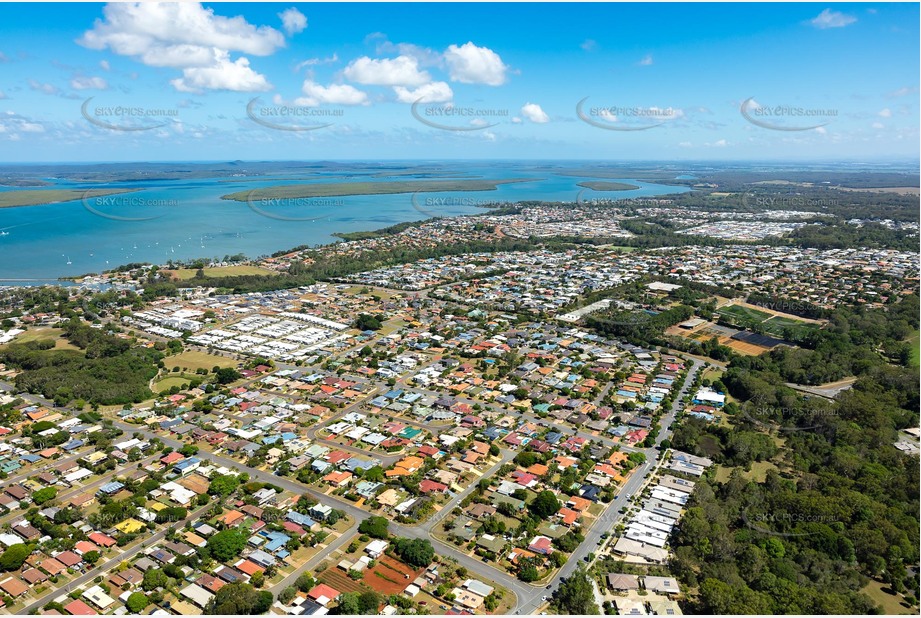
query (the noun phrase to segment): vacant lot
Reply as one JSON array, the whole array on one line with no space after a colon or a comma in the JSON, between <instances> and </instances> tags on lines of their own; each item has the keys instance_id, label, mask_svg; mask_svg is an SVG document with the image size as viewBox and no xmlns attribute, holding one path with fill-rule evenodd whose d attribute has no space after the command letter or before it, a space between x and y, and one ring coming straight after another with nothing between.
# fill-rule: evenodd
<instances>
[{"instance_id":1,"label":"vacant lot","mask_svg":"<svg viewBox=\"0 0 921 618\"><path fill-rule=\"evenodd\" d=\"M388 556L383 555L374 567L366 571L363 581L377 592L388 595L401 593L422 573L423 569L415 570L411 567Z\"/></svg>"},{"instance_id":2,"label":"vacant lot","mask_svg":"<svg viewBox=\"0 0 921 618\"><path fill-rule=\"evenodd\" d=\"M221 356L213 355L207 353L194 350L186 350L177 355L166 357L163 361L166 368L171 371L174 367L178 366L182 371L189 371L194 373L197 369L202 368L210 372L214 366L225 367L232 367L236 365L235 361Z\"/></svg>"},{"instance_id":3,"label":"vacant lot","mask_svg":"<svg viewBox=\"0 0 921 618\"><path fill-rule=\"evenodd\" d=\"M220 277L251 275L277 275L278 273L270 269L249 265L237 265L202 269L205 277L215 278ZM196 277L197 269L175 269L165 271L171 278L181 280L188 280Z\"/></svg>"},{"instance_id":4,"label":"vacant lot","mask_svg":"<svg viewBox=\"0 0 921 618\"><path fill-rule=\"evenodd\" d=\"M58 328L48 327L39 327L41 328L30 329L16 337L11 343L25 343L33 341L46 340L53 340L55 344L55 349L60 349L77 350L79 349L63 337L63 330Z\"/></svg>"},{"instance_id":5,"label":"vacant lot","mask_svg":"<svg viewBox=\"0 0 921 618\"><path fill-rule=\"evenodd\" d=\"M188 376L178 375L170 375L155 382L152 389L155 393L164 391L176 386L181 388L183 384L188 384L192 378Z\"/></svg>"}]
</instances>

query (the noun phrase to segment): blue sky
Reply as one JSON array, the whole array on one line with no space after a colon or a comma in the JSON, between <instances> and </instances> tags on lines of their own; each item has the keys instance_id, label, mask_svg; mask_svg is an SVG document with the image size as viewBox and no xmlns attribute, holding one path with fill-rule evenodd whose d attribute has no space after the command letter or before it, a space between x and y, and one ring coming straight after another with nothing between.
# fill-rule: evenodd
<instances>
[{"instance_id":1,"label":"blue sky","mask_svg":"<svg viewBox=\"0 0 921 618\"><path fill-rule=\"evenodd\" d=\"M208 5L0 4L0 162L269 159L607 159L626 160L917 159L919 155L919 8L917 4L212 4Z\"/></svg>"}]
</instances>

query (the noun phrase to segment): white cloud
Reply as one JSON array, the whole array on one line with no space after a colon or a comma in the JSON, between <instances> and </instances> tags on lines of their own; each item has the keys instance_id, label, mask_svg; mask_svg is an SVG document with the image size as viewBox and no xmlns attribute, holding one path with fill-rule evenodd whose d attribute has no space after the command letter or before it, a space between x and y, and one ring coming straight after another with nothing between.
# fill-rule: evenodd
<instances>
[{"instance_id":1,"label":"white cloud","mask_svg":"<svg viewBox=\"0 0 921 618\"><path fill-rule=\"evenodd\" d=\"M239 58L235 61L231 61L228 54L224 53L213 66L201 67L191 67L183 70L183 77L171 80L171 84L178 90L184 92L200 93L206 90L226 90L244 92L266 91L272 87L265 77L250 68L248 59L244 57Z\"/></svg>"},{"instance_id":2,"label":"white cloud","mask_svg":"<svg viewBox=\"0 0 921 618\"><path fill-rule=\"evenodd\" d=\"M442 54L432 49L409 43L401 43L395 44L391 42L385 39L377 44L376 49L377 55L390 55L394 54L404 56L408 56L416 59L421 67L431 67L440 66L444 63Z\"/></svg>"},{"instance_id":3,"label":"white cloud","mask_svg":"<svg viewBox=\"0 0 921 618\"><path fill-rule=\"evenodd\" d=\"M241 17L223 17L197 3L110 3L103 8L104 19L96 19L93 27L77 40L80 45L95 50L109 49L116 54L131 57L148 66L181 68L184 77L170 81L179 90L225 89L247 91L268 89L269 85L265 77L252 70L246 57L230 60L230 51L266 57L285 45L285 37L279 30L266 26L254 26Z\"/></svg>"},{"instance_id":4,"label":"white cloud","mask_svg":"<svg viewBox=\"0 0 921 618\"><path fill-rule=\"evenodd\" d=\"M882 129L886 126L885 125L879 122L875 122L871 125L873 129L878 129L876 130Z\"/></svg>"},{"instance_id":5,"label":"white cloud","mask_svg":"<svg viewBox=\"0 0 921 618\"><path fill-rule=\"evenodd\" d=\"M450 101L453 97L453 92L449 85L444 82L432 82L423 85L413 90L400 86L394 87L394 91L399 102L411 104L419 101L423 103L441 103Z\"/></svg>"},{"instance_id":6,"label":"white cloud","mask_svg":"<svg viewBox=\"0 0 921 618\"><path fill-rule=\"evenodd\" d=\"M108 88L108 83L104 78L96 76L91 77L76 77L72 79L70 83L71 87L77 90L85 90L89 89L104 90Z\"/></svg>"},{"instance_id":7,"label":"white cloud","mask_svg":"<svg viewBox=\"0 0 921 618\"><path fill-rule=\"evenodd\" d=\"M729 145L728 141L725 139L720 139L715 142L711 143L705 143L705 146L712 147L719 147L717 148L725 147Z\"/></svg>"},{"instance_id":8,"label":"white cloud","mask_svg":"<svg viewBox=\"0 0 921 618\"><path fill-rule=\"evenodd\" d=\"M294 71L296 73L306 67L310 67L315 66L334 63L340 60L336 52L332 56L324 58L314 57L316 58L310 58L299 63L295 66Z\"/></svg>"},{"instance_id":9,"label":"white cloud","mask_svg":"<svg viewBox=\"0 0 921 618\"><path fill-rule=\"evenodd\" d=\"M278 14L278 15L282 20L284 31L290 36L294 34L302 32L307 26L307 18L296 8L292 7Z\"/></svg>"},{"instance_id":10,"label":"white cloud","mask_svg":"<svg viewBox=\"0 0 921 618\"><path fill-rule=\"evenodd\" d=\"M523 116L532 122L540 124L547 123L551 120L549 117L542 109L540 105L528 102L520 110L522 116Z\"/></svg>"},{"instance_id":11,"label":"white cloud","mask_svg":"<svg viewBox=\"0 0 921 618\"><path fill-rule=\"evenodd\" d=\"M400 56L393 58L374 59L364 56L351 62L344 70L345 77L351 81L367 85L396 86L421 86L431 81L431 77L427 72L419 70L418 62L415 58L408 56Z\"/></svg>"},{"instance_id":12,"label":"white cloud","mask_svg":"<svg viewBox=\"0 0 921 618\"><path fill-rule=\"evenodd\" d=\"M2 52L0 52L0 63L4 63L8 61L10 59Z\"/></svg>"},{"instance_id":13,"label":"white cloud","mask_svg":"<svg viewBox=\"0 0 921 618\"><path fill-rule=\"evenodd\" d=\"M643 66L648 66L653 65L654 61L652 55L650 54L646 54L638 63L638 65Z\"/></svg>"},{"instance_id":14,"label":"white cloud","mask_svg":"<svg viewBox=\"0 0 921 618\"><path fill-rule=\"evenodd\" d=\"M8 99L8 97L1 89L0 91L0 100L7 99Z\"/></svg>"},{"instance_id":15,"label":"white cloud","mask_svg":"<svg viewBox=\"0 0 921 618\"><path fill-rule=\"evenodd\" d=\"M109 62L106 60L101 60L99 64L100 68L101 68L106 71L109 71L111 67L110 66Z\"/></svg>"},{"instance_id":16,"label":"white cloud","mask_svg":"<svg viewBox=\"0 0 921 618\"><path fill-rule=\"evenodd\" d=\"M461 83L482 84L497 86L505 83L507 67L502 61L498 54L486 47L477 47L471 41L461 46L450 45L443 55L448 67L450 78Z\"/></svg>"},{"instance_id":17,"label":"white cloud","mask_svg":"<svg viewBox=\"0 0 921 618\"><path fill-rule=\"evenodd\" d=\"M916 93L918 89L915 87L910 87L906 86L898 89L886 95L891 98L896 98L905 96Z\"/></svg>"},{"instance_id":18,"label":"white cloud","mask_svg":"<svg viewBox=\"0 0 921 618\"><path fill-rule=\"evenodd\" d=\"M59 89L55 86L49 83L42 83L37 81L33 79L29 79L29 85L30 89L43 93L43 94L54 95L59 93Z\"/></svg>"},{"instance_id":19,"label":"white cloud","mask_svg":"<svg viewBox=\"0 0 921 618\"><path fill-rule=\"evenodd\" d=\"M684 148L689 148L693 146L692 142L688 141L683 141L678 143L678 146Z\"/></svg>"},{"instance_id":20,"label":"white cloud","mask_svg":"<svg viewBox=\"0 0 921 618\"><path fill-rule=\"evenodd\" d=\"M589 52L593 51L597 49L598 45L596 41L592 39L587 39L581 43L580 46L584 51Z\"/></svg>"},{"instance_id":21,"label":"white cloud","mask_svg":"<svg viewBox=\"0 0 921 618\"><path fill-rule=\"evenodd\" d=\"M347 105L366 105L370 102L366 93L347 84L332 84L328 86L323 86L307 79L303 85L302 90L305 96L295 100L296 105L315 106L324 104Z\"/></svg>"},{"instance_id":22,"label":"white cloud","mask_svg":"<svg viewBox=\"0 0 921 618\"><path fill-rule=\"evenodd\" d=\"M878 116L885 118L889 118L893 115L892 114L891 110L889 108L885 108L878 112Z\"/></svg>"},{"instance_id":23,"label":"white cloud","mask_svg":"<svg viewBox=\"0 0 921 618\"><path fill-rule=\"evenodd\" d=\"M821 29L844 27L857 21L856 17L827 8L809 22L816 28Z\"/></svg>"}]
</instances>

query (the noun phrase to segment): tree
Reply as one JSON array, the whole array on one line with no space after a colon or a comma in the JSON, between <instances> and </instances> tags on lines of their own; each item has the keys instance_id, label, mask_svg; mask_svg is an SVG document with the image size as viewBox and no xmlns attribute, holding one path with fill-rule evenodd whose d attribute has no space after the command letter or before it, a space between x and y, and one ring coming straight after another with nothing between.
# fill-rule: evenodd
<instances>
[{"instance_id":1,"label":"tree","mask_svg":"<svg viewBox=\"0 0 921 618\"><path fill-rule=\"evenodd\" d=\"M228 384L241 378L242 374L232 367L219 368L215 375L219 384Z\"/></svg>"},{"instance_id":2,"label":"tree","mask_svg":"<svg viewBox=\"0 0 921 618\"><path fill-rule=\"evenodd\" d=\"M379 516L372 516L362 521L359 526L359 532L379 539L387 539L389 536L388 526L389 522L387 518Z\"/></svg>"},{"instance_id":3,"label":"tree","mask_svg":"<svg viewBox=\"0 0 921 618\"><path fill-rule=\"evenodd\" d=\"M54 487L47 487L42 489L41 489L32 494L32 501L39 506L53 499L57 496L57 489Z\"/></svg>"},{"instance_id":4,"label":"tree","mask_svg":"<svg viewBox=\"0 0 921 618\"><path fill-rule=\"evenodd\" d=\"M218 495L224 497L231 495L239 486L240 480L234 475L217 475L212 478L207 492L212 495Z\"/></svg>"},{"instance_id":5,"label":"tree","mask_svg":"<svg viewBox=\"0 0 921 618\"><path fill-rule=\"evenodd\" d=\"M354 323L356 328L362 331L373 330L378 330L383 326L377 317L362 313L357 318Z\"/></svg>"},{"instance_id":6,"label":"tree","mask_svg":"<svg viewBox=\"0 0 921 618\"><path fill-rule=\"evenodd\" d=\"M265 577L263 571L259 570L259 571L254 572L250 579L250 583L256 588L260 588L264 585Z\"/></svg>"},{"instance_id":7,"label":"tree","mask_svg":"<svg viewBox=\"0 0 921 618\"><path fill-rule=\"evenodd\" d=\"M376 615L380 607L384 600L380 594L372 591L360 592L350 592L342 593L337 599L337 606L334 611L337 615Z\"/></svg>"},{"instance_id":8,"label":"tree","mask_svg":"<svg viewBox=\"0 0 921 618\"><path fill-rule=\"evenodd\" d=\"M394 550L401 559L411 565L417 567L427 567L434 560L435 554L434 549L431 544L427 539L416 539L398 538L394 544Z\"/></svg>"},{"instance_id":9,"label":"tree","mask_svg":"<svg viewBox=\"0 0 921 618\"><path fill-rule=\"evenodd\" d=\"M149 600L147 596L140 592L133 592L128 598L126 602L126 606L130 613L135 614L139 614L149 605Z\"/></svg>"},{"instance_id":10,"label":"tree","mask_svg":"<svg viewBox=\"0 0 921 618\"><path fill-rule=\"evenodd\" d=\"M91 565L94 565L99 560L101 556L99 552L100 551L93 550L86 552L83 556L84 561L85 561Z\"/></svg>"},{"instance_id":11,"label":"tree","mask_svg":"<svg viewBox=\"0 0 921 618\"><path fill-rule=\"evenodd\" d=\"M544 520L555 514L559 511L561 504L552 491L546 490L540 493L528 506L529 511L538 518Z\"/></svg>"},{"instance_id":12,"label":"tree","mask_svg":"<svg viewBox=\"0 0 921 618\"><path fill-rule=\"evenodd\" d=\"M266 613L271 607L273 599L272 593L268 591L257 591L252 584L236 582L224 586L220 588L205 609L205 613L211 615L257 615Z\"/></svg>"},{"instance_id":13,"label":"tree","mask_svg":"<svg viewBox=\"0 0 921 618\"><path fill-rule=\"evenodd\" d=\"M153 590L167 586L168 582L168 578L164 572L160 569L150 569L144 573L141 586L144 590L149 592Z\"/></svg>"},{"instance_id":14,"label":"tree","mask_svg":"<svg viewBox=\"0 0 921 618\"><path fill-rule=\"evenodd\" d=\"M600 614L600 610L595 602L592 584L584 570L579 569L570 577L558 587L552 598L551 605L557 614L594 615Z\"/></svg>"},{"instance_id":15,"label":"tree","mask_svg":"<svg viewBox=\"0 0 921 618\"><path fill-rule=\"evenodd\" d=\"M11 546L0 555L0 569L7 571L12 571L17 570L21 567L32 551L32 546L20 543Z\"/></svg>"},{"instance_id":16,"label":"tree","mask_svg":"<svg viewBox=\"0 0 921 618\"><path fill-rule=\"evenodd\" d=\"M237 557L245 546L247 538L244 534L234 529L226 529L215 534L208 539L207 544L213 558L221 562L225 562Z\"/></svg>"},{"instance_id":17,"label":"tree","mask_svg":"<svg viewBox=\"0 0 921 618\"><path fill-rule=\"evenodd\" d=\"M282 590L278 597L278 601L285 605L289 603L293 600L297 593L297 588L292 586L288 586Z\"/></svg>"}]
</instances>

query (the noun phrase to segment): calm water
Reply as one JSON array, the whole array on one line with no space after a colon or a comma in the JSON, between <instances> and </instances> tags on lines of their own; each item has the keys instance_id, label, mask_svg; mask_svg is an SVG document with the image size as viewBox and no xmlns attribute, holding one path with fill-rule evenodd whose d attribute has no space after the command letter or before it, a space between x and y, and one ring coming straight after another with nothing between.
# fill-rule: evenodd
<instances>
[{"instance_id":1,"label":"calm water","mask_svg":"<svg viewBox=\"0 0 921 618\"><path fill-rule=\"evenodd\" d=\"M139 192L89 201L90 207L110 215L135 219L157 217L146 220L114 220L90 212L81 201L37 206L0 209L0 285L32 283L54 278L100 271L131 262L165 263L168 259L215 258L241 253L253 258L300 245L323 244L337 240L332 233L371 230L403 222L435 217L485 212L476 205L488 201L546 200L551 201L575 201L583 189L576 185L587 178L564 176L523 167L455 167L445 170L452 173L463 172L468 178L531 178L528 182L500 185L496 191L451 192L324 198L253 204L264 213L313 220L281 221L258 213L246 203L219 199L221 195L289 182L341 182L343 178L327 175L311 179L261 180L231 182L221 179L159 181L85 185L48 179L56 188L143 187ZM612 192L584 191L583 199L642 197L684 192L688 188L653 184L628 178L621 181L641 187L637 190ZM376 180L412 180L411 175Z\"/></svg>"}]
</instances>

